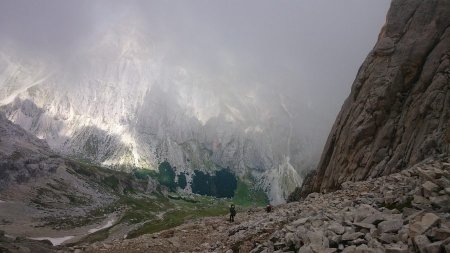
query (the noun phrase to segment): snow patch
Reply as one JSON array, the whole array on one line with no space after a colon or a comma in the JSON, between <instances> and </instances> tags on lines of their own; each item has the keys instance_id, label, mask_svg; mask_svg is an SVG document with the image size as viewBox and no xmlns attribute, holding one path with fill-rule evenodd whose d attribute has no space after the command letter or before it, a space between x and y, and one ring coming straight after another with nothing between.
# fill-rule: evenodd
<instances>
[{"instance_id":1,"label":"snow patch","mask_svg":"<svg viewBox=\"0 0 450 253\"><path fill-rule=\"evenodd\" d=\"M115 221L115 219L112 219L108 221L105 225L95 228L89 230L88 233L89 234L91 234L101 230L107 228L111 227L114 223Z\"/></svg>"},{"instance_id":2,"label":"snow patch","mask_svg":"<svg viewBox=\"0 0 450 253\"><path fill-rule=\"evenodd\" d=\"M71 239L75 237L73 236L66 236L64 237L55 238L49 237L38 237L30 238L28 239L37 240L47 240L51 242L53 246L57 246L60 245L66 241L70 240Z\"/></svg>"}]
</instances>

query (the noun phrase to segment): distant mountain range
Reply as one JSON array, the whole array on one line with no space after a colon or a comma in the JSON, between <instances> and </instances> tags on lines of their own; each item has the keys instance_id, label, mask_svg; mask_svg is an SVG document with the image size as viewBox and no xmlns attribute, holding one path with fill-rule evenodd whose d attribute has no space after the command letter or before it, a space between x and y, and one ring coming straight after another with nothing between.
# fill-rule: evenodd
<instances>
[{"instance_id":1,"label":"distant mountain range","mask_svg":"<svg viewBox=\"0 0 450 253\"><path fill-rule=\"evenodd\" d=\"M156 169L161 162L168 161L178 174L185 173L188 183L185 190L191 191L192 176L195 170L212 173L224 168L241 177L249 178L258 183L254 186L266 192L273 203L281 203L295 187L301 184L304 174L317 164L319 146L316 129L324 126L315 126L315 122L306 120L306 115L314 113L306 105L302 108L293 107L298 103L295 93L288 96L260 86L245 85L239 91L225 83L207 84L218 81L194 72L182 66L168 64L149 41L135 29L108 32L98 44L80 53L62 66L54 66L44 59L23 59L12 50L2 50L0 65L4 66L0 75L0 98L1 110L9 119L37 137L47 142L51 149L60 154L86 160L121 170L130 171L134 169Z\"/></svg>"}]
</instances>

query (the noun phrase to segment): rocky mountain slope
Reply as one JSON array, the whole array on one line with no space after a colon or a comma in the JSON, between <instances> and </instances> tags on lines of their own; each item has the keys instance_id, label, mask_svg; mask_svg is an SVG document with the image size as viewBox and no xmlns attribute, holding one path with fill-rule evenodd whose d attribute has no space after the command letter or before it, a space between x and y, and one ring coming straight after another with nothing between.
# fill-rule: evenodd
<instances>
[{"instance_id":1,"label":"rocky mountain slope","mask_svg":"<svg viewBox=\"0 0 450 253\"><path fill-rule=\"evenodd\" d=\"M88 218L90 214L108 206L118 199L118 192L101 181L112 175L105 171L103 173L93 168L87 171L86 165L56 155L45 142L31 135L19 126L14 124L0 114L0 229L11 235L20 236L39 237L43 235L60 234L66 229L88 224L96 219L100 221L106 217ZM135 187L145 190L146 184L140 186L136 183ZM86 175L94 175L96 179L91 179ZM119 180L125 179L118 176ZM119 181L116 185L122 185Z\"/></svg>"},{"instance_id":2,"label":"rocky mountain slope","mask_svg":"<svg viewBox=\"0 0 450 253\"><path fill-rule=\"evenodd\" d=\"M303 174L314 166L318 159L318 144L315 140L318 127L313 121L302 122L306 114L313 114L305 104L302 110L294 110L293 104L298 98L275 93L250 82L239 89L232 88L233 84L216 77L212 78L183 65L175 65L165 62L162 49L152 42L138 29L122 26L106 32L95 45L77 53L78 57L68 59L64 67L55 66L44 59L23 59L11 49L0 49L0 83L0 101L1 109L9 119L41 139L45 139L53 150L61 154L84 159L121 170L130 170L134 168L156 169L160 163L167 161L175 168L177 174L186 173L188 180L186 191L191 191L190 184L195 169L210 173L226 167L240 177L251 175L261 188L265 190L274 203L283 202L286 197L302 180Z\"/></svg>"},{"instance_id":3,"label":"rocky mountain slope","mask_svg":"<svg viewBox=\"0 0 450 253\"><path fill-rule=\"evenodd\" d=\"M311 175L303 187L302 196L314 191L325 191L338 189L344 181L359 180L386 175L399 171L432 156L450 153L450 1L393 0L386 23L373 50L368 56L361 67L353 84L350 96L346 100L336 120L328 139L315 175Z\"/></svg>"},{"instance_id":4,"label":"rocky mountain slope","mask_svg":"<svg viewBox=\"0 0 450 253\"><path fill-rule=\"evenodd\" d=\"M187 218L216 215L225 213L229 201L206 197L178 195L174 193L168 194L168 188L159 184L156 180L148 177L139 177L70 159L55 154L45 142L32 135L0 114L0 252L31 252L52 252L56 250L52 245L65 248L57 245L82 241L86 242L136 236L153 231L157 231L180 224Z\"/></svg>"},{"instance_id":5,"label":"rocky mountain slope","mask_svg":"<svg viewBox=\"0 0 450 253\"><path fill-rule=\"evenodd\" d=\"M190 222L173 229L132 239L118 239L110 243L97 243L90 245L79 245L71 249L88 252L227 252L256 253L265 252L348 252L450 252L450 165L448 160L437 161L429 159L399 173L359 182L346 182L341 190L326 194L312 193L304 200L277 206L273 213L265 213L262 209L251 209L237 214L236 223L227 222L227 217L206 218Z\"/></svg>"}]
</instances>

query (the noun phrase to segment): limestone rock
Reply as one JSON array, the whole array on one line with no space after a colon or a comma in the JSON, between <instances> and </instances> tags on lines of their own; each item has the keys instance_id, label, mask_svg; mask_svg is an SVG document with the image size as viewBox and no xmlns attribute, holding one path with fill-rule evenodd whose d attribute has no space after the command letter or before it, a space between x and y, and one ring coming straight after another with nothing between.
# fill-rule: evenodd
<instances>
[{"instance_id":1,"label":"limestone rock","mask_svg":"<svg viewBox=\"0 0 450 253\"><path fill-rule=\"evenodd\" d=\"M388 221L385 221L381 222L378 226L380 233L385 233L396 232L400 230L401 229L403 225L403 221L401 220L392 220Z\"/></svg>"},{"instance_id":2,"label":"limestone rock","mask_svg":"<svg viewBox=\"0 0 450 253\"><path fill-rule=\"evenodd\" d=\"M328 227L328 229L336 234L341 235L345 232L345 228L341 225L337 223L334 223Z\"/></svg>"},{"instance_id":3,"label":"limestone rock","mask_svg":"<svg viewBox=\"0 0 450 253\"><path fill-rule=\"evenodd\" d=\"M410 0L393 0L386 20L373 51L362 65L352 86L351 92L344 104L332 128L316 171L310 176L300 192L300 196L305 196L311 192L325 192L338 189L345 181L355 181L392 174L412 166L432 156L450 153L450 138L447 138L450 121L450 83L448 77L450 70L450 33L448 29L450 25L450 2L442 0L434 1ZM438 185L436 181L429 180Z\"/></svg>"},{"instance_id":4,"label":"limestone rock","mask_svg":"<svg viewBox=\"0 0 450 253\"><path fill-rule=\"evenodd\" d=\"M415 236L413 240L414 244L421 253L425 253L426 252L425 249L430 243L430 242L426 236L422 235L417 235L419 236Z\"/></svg>"},{"instance_id":5,"label":"limestone rock","mask_svg":"<svg viewBox=\"0 0 450 253\"><path fill-rule=\"evenodd\" d=\"M356 232L354 233L346 233L342 235L342 240L345 241L352 241L364 236L364 234L360 232Z\"/></svg>"},{"instance_id":6,"label":"limestone rock","mask_svg":"<svg viewBox=\"0 0 450 253\"><path fill-rule=\"evenodd\" d=\"M416 222L410 225L410 232L411 236L419 235L422 234L431 227L435 225L439 220L440 218L436 215L432 213L426 213L421 219L420 221L416 221Z\"/></svg>"}]
</instances>

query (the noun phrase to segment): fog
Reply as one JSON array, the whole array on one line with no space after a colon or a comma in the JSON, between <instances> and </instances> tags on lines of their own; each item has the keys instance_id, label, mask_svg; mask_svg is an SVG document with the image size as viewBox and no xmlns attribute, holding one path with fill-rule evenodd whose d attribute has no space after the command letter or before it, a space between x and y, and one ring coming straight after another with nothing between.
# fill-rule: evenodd
<instances>
[{"instance_id":1,"label":"fog","mask_svg":"<svg viewBox=\"0 0 450 253\"><path fill-rule=\"evenodd\" d=\"M123 1L89 0L71 1L49 0L1 0L0 5L0 47L19 52L22 58L45 58L57 65L69 64L67 59L75 57L86 48L93 47L106 32L117 27L122 27L121 31L137 30L144 35L149 47L156 47L166 63L183 66L190 71L207 76L210 81L206 84L218 92L225 89L238 92L251 86L270 100L272 96L286 95L291 101L291 110L302 110L305 106L312 111L313 123L321 125L320 135L324 138L350 89L358 68L375 43L378 33L384 22L390 0L350 0L340 1L330 0L274 1L260 0L242 1L238 0L220 1L203 0L189 1ZM300 121L309 121L303 117Z\"/></svg>"}]
</instances>

